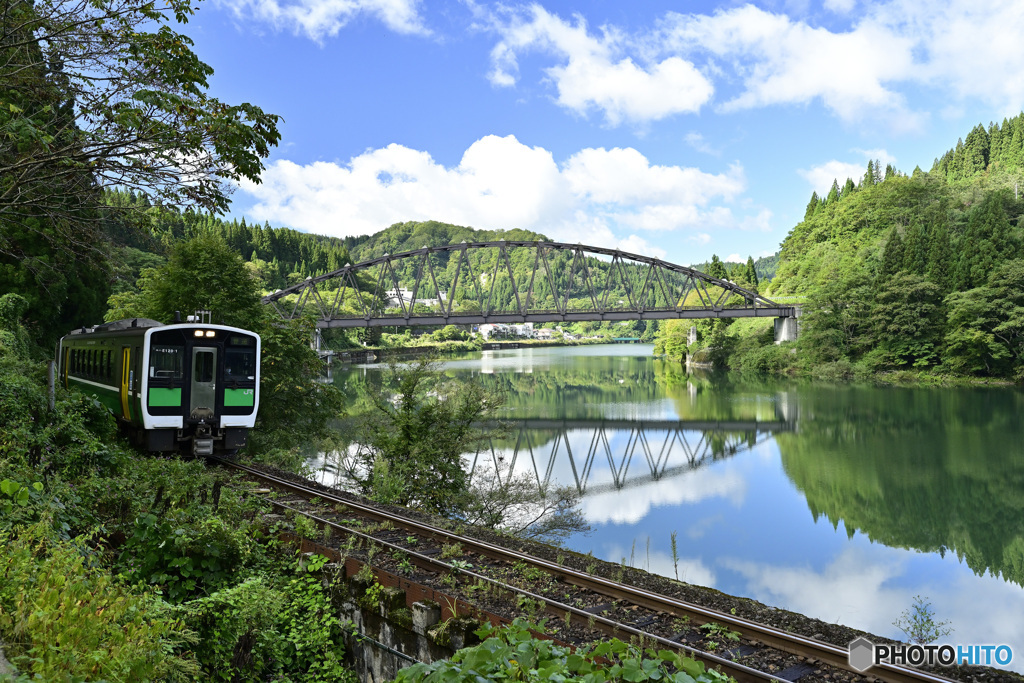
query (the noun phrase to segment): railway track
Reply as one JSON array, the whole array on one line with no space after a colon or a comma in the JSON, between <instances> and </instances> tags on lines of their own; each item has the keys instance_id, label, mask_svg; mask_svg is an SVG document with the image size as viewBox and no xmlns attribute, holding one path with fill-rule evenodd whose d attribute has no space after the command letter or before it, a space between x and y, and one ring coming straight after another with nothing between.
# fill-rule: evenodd
<instances>
[{"instance_id":1,"label":"railway track","mask_svg":"<svg viewBox=\"0 0 1024 683\"><path fill-rule=\"evenodd\" d=\"M332 493L313 483L301 483L231 461L211 458L222 465L244 472L247 478L286 493L289 499L270 501L280 511L308 517L334 539L348 538L347 552L352 552L354 542L375 548L368 559L387 556L391 564L421 570L447 581L450 589L468 603L481 603L500 595L507 605L510 595L514 604L531 606L565 622L565 626L586 624L586 631L632 638L684 653L743 682L837 680L841 681L946 682L952 680L924 671L885 664L871 668L869 675L859 674L849 666L847 649L624 583L539 557L522 553ZM755 664L768 659L779 663L773 671L762 671ZM709 643L718 643L712 652Z\"/></svg>"}]
</instances>

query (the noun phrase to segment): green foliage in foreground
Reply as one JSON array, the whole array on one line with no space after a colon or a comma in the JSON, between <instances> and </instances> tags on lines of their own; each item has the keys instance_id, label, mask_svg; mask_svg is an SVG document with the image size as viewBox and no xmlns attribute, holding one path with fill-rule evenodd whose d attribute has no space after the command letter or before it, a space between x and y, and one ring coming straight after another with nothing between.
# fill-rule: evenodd
<instances>
[{"instance_id":1,"label":"green foliage in foreground","mask_svg":"<svg viewBox=\"0 0 1024 683\"><path fill-rule=\"evenodd\" d=\"M258 513L265 510L265 501L232 487L226 472L206 469L204 462L137 456L117 439L112 416L89 398L57 389L55 410L49 409L42 367L28 359L20 324L7 320L0 331L0 548L0 639L6 657L19 672L14 680L79 681L347 681L353 677L341 665L345 626L336 616L318 581L264 531ZM12 309L10 295L0 300L0 310Z\"/></svg>"},{"instance_id":2,"label":"green foliage in foreground","mask_svg":"<svg viewBox=\"0 0 1024 683\"><path fill-rule=\"evenodd\" d=\"M576 680L586 683L663 681L670 683L707 683L732 679L714 670L706 670L703 664L668 650L645 649L614 639L591 646L571 650L535 636L528 623L517 619L512 625L499 628L486 626L476 633L485 641L476 646L462 649L449 660L426 664L416 664L399 672L396 683L476 682L484 680L553 681Z\"/></svg>"},{"instance_id":3,"label":"green foliage in foreground","mask_svg":"<svg viewBox=\"0 0 1024 683\"><path fill-rule=\"evenodd\" d=\"M34 537L38 529L11 537L8 532L0 532L0 544L6 549L0 562L0 634L5 644L7 658L21 671L43 680L88 680L135 681L168 680L200 672L191 660L175 656L172 652L193 640L192 634L182 629L162 602L153 594L139 593L94 564L96 556L82 541L52 546L43 538Z\"/></svg>"},{"instance_id":4,"label":"green foliage in foreground","mask_svg":"<svg viewBox=\"0 0 1024 683\"><path fill-rule=\"evenodd\" d=\"M351 683L356 677L343 664L343 638L350 625L341 621L323 591L319 580L294 563L291 572L274 575L253 575L232 586L181 605L173 611L199 637L194 653L207 681L270 680Z\"/></svg>"},{"instance_id":5,"label":"green foliage in foreground","mask_svg":"<svg viewBox=\"0 0 1024 683\"><path fill-rule=\"evenodd\" d=\"M202 463L146 458L134 460L120 450L115 468L105 473L67 480L54 476L46 486L36 481L27 498L10 482L34 478L21 462L0 462L4 498L20 515L5 516L0 524L0 541L6 549L0 565L0 636L7 658L20 671L47 680L99 680L344 681L352 677L341 665L345 624L338 619L318 581L284 549L264 535L254 515L263 503L238 491L217 486L224 473L206 470ZM69 540L62 539L89 521L97 531Z\"/></svg>"}]
</instances>

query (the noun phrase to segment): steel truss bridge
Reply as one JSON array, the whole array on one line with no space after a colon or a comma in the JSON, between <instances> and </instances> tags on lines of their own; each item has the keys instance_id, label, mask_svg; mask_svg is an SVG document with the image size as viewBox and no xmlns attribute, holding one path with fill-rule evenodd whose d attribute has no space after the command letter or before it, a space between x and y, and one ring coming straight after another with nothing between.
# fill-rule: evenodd
<instances>
[{"instance_id":1,"label":"steel truss bridge","mask_svg":"<svg viewBox=\"0 0 1024 683\"><path fill-rule=\"evenodd\" d=\"M529 323L755 317L794 317L794 307L778 304L732 282L715 278L696 270L649 257L600 247L541 241L491 241L429 247L392 255L388 254L315 277L264 297L263 303L273 305L285 320L315 314L318 329L417 325L432 326L496 323ZM410 288L408 300L398 292L404 287Z\"/></svg>"},{"instance_id":2,"label":"steel truss bridge","mask_svg":"<svg viewBox=\"0 0 1024 683\"><path fill-rule=\"evenodd\" d=\"M775 433L795 430L795 423L786 421L761 422L757 421L715 422L711 421L577 420L528 419L513 422L511 435L503 441L492 440L472 458L471 477L488 470L500 480L525 473L535 478L540 492L546 491L552 483L573 486L581 495L619 490L671 478L748 450L765 441Z\"/></svg>"}]
</instances>

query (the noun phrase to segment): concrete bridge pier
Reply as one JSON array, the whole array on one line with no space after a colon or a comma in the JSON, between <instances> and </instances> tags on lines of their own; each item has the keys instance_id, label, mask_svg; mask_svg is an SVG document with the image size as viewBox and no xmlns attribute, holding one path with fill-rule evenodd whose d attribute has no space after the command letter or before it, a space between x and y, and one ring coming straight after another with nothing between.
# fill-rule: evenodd
<instances>
[{"instance_id":1,"label":"concrete bridge pier","mask_svg":"<svg viewBox=\"0 0 1024 683\"><path fill-rule=\"evenodd\" d=\"M794 341L798 338L800 309L799 307L794 307L794 315L785 317L779 317L774 319L774 338L775 344L780 344L786 342Z\"/></svg>"}]
</instances>

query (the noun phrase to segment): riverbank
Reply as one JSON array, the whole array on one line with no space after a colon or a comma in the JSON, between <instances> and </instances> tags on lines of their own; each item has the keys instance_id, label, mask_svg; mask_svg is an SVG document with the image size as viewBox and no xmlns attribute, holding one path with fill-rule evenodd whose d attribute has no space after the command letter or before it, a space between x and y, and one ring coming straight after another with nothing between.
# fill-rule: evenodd
<instances>
[{"instance_id":1,"label":"riverbank","mask_svg":"<svg viewBox=\"0 0 1024 683\"><path fill-rule=\"evenodd\" d=\"M824 360L815 355L815 347L800 340L775 344L771 325L756 319L738 319L716 330L711 321L702 321L696 342L689 344L689 327L669 324L659 330L654 351L684 365L687 352L704 367L709 363L714 367L753 376L868 383L880 386L932 387L1011 386L1018 383L1008 377L967 375L951 371L948 366L934 364L923 367L896 367L884 362L884 357L868 355L855 362L844 358Z\"/></svg>"},{"instance_id":2,"label":"riverbank","mask_svg":"<svg viewBox=\"0 0 1024 683\"><path fill-rule=\"evenodd\" d=\"M523 348L568 347L624 343L602 338L571 340L562 339L542 340L529 339L515 340L485 341L476 340L466 341L453 341L421 345L369 347L331 352L330 359L331 364L358 364L386 362L390 359L405 359L426 356L446 356L455 354L499 350L511 350Z\"/></svg>"}]
</instances>

